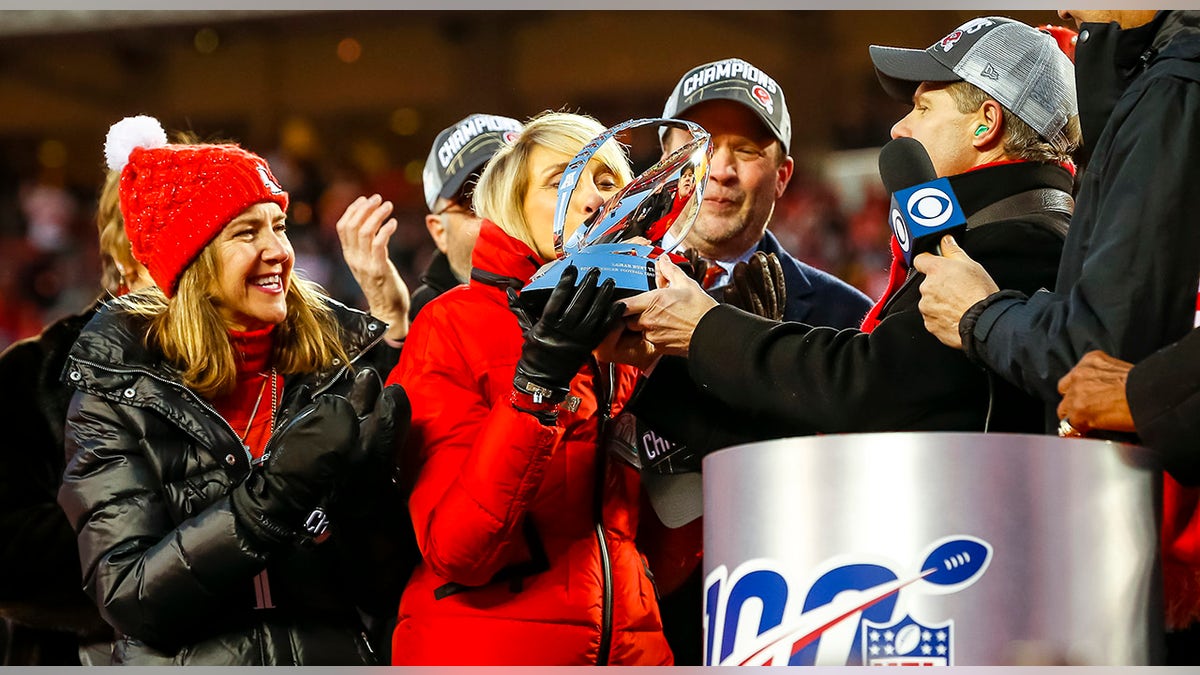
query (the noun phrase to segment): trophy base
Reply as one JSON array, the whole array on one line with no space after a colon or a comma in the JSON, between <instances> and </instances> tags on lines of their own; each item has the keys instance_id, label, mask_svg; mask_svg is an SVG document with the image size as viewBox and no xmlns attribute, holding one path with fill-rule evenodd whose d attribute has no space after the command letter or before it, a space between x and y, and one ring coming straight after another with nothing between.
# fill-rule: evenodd
<instances>
[{"instance_id":1,"label":"trophy base","mask_svg":"<svg viewBox=\"0 0 1200 675\"><path fill-rule=\"evenodd\" d=\"M540 316L547 300L567 267L573 265L578 269L579 278L591 268L601 269L600 282L611 278L616 286L614 297L621 300L656 288L655 260L665 254L676 264L686 269L690 267L689 260L677 254L668 253L660 247L627 243L592 244L563 259L552 261L539 269L520 293L521 303L532 316Z\"/></svg>"}]
</instances>

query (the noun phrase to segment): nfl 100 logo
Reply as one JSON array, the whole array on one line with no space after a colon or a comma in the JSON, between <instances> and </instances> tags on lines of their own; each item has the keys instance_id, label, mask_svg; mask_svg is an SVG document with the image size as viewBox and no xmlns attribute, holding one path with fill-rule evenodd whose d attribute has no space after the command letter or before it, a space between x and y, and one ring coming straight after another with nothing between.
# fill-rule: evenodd
<instances>
[{"instance_id":1,"label":"nfl 100 logo","mask_svg":"<svg viewBox=\"0 0 1200 675\"><path fill-rule=\"evenodd\" d=\"M778 570L781 566L766 558L747 561L731 573L722 565L708 575L705 586L705 665L953 665L953 617L914 617L906 611L906 599L922 595L944 595L959 592L973 584L983 575L991 561L993 546L977 537L958 535L933 541L917 559L906 565L872 556L839 556L818 567L808 583L797 583Z\"/></svg>"}]
</instances>

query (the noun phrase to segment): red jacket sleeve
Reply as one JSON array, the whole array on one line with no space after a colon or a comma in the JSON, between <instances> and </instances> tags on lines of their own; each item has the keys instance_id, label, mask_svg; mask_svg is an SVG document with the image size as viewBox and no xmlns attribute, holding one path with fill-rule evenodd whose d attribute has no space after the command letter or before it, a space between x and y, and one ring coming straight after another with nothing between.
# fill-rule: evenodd
<instances>
[{"instance_id":1,"label":"red jacket sleeve","mask_svg":"<svg viewBox=\"0 0 1200 675\"><path fill-rule=\"evenodd\" d=\"M453 302L435 302L426 307L408 335L399 364L388 379L405 387L413 406L412 426L404 452L416 460L417 472L409 506L417 540L426 564L443 579L466 585L483 585L525 549L520 527L528 506L541 485L546 466L562 436L562 429L542 425L534 416L515 410L507 400L521 340L516 320L508 312L490 314L487 309ZM471 311L477 315L471 323L488 325L488 331L472 330L462 324Z\"/></svg>"}]
</instances>

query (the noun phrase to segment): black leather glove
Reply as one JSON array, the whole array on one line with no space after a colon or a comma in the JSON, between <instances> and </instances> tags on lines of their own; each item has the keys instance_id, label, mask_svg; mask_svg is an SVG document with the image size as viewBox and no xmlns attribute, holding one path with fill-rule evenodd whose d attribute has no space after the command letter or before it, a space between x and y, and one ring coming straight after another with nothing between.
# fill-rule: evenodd
<instances>
[{"instance_id":1,"label":"black leather glove","mask_svg":"<svg viewBox=\"0 0 1200 675\"><path fill-rule=\"evenodd\" d=\"M238 523L254 538L264 545L281 545L298 541L300 531L306 520L343 479L352 457L360 451L359 420L350 401L339 395L325 394L303 409L282 428L274 433L266 447L269 454L264 466L256 470L231 492L231 506Z\"/></svg>"},{"instance_id":2,"label":"black leather glove","mask_svg":"<svg viewBox=\"0 0 1200 675\"><path fill-rule=\"evenodd\" d=\"M518 391L532 394L536 403L560 403L567 397L570 382L608 332L609 326L624 313L624 303L613 302L615 284L610 278L597 285L600 274L598 268L590 268L576 288L577 268L568 266L550 295L541 317L526 334L521 356L516 368L514 386Z\"/></svg>"},{"instance_id":3,"label":"black leather glove","mask_svg":"<svg viewBox=\"0 0 1200 675\"><path fill-rule=\"evenodd\" d=\"M701 257L699 253L692 249L689 249L681 253L687 259L687 263L680 265L681 269L691 278L703 288L705 276L710 265L708 261Z\"/></svg>"},{"instance_id":4,"label":"black leather glove","mask_svg":"<svg viewBox=\"0 0 1200 675\"><path fill-rule=\"evenodd\" d=\"M774 321L782 321L786 304L786 285L781 264L775 255L756 251L747 262L738 262L731 273L731 282L726 288L724 294L724 302L743 310Z\"/></svg>"},{"instance_id":5,"label":"black leather glove","mask_svg":"<svg viewBox=\"0 0 1200 675\"><path fill-rule=\"evenodd\" d=\"M376 371L368 366L358 371L347 397L352 406L359 421L359 447L349 460L355 465L368 464L375 468L386 468L389 475L394 464L395 447L406 437L411 417L411 407L404 389L396 384L385 387Z\"/></svg>"}]
</instances>

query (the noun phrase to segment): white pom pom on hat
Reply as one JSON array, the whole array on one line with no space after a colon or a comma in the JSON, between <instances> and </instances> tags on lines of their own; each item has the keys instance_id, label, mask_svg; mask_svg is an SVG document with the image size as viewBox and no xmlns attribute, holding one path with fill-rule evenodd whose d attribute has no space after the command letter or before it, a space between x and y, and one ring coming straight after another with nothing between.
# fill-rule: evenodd
<instances>
[{"instance_id":1,"label":"white pom pom on hat","mask_svg":"<svg viewBox=\"0 0 1200 675\"><path fill-rule=\"evenodd\" d=\"M167 145L168 141L165 131L157 119L144 115L124 118L111 126L106 137L104 149L107 166L114 171L121 171L129 161L129 157L133 150L138 147L150 149Z\"/></svg>"}]
</instances>

